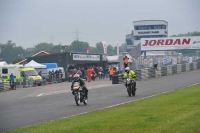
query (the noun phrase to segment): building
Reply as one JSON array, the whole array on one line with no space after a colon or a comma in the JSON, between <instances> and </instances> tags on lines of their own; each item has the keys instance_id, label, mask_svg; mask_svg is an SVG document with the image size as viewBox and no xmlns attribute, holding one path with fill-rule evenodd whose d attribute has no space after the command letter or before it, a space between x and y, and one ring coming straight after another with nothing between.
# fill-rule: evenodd
<instances>
[{"instance_id":1,"label":"building","mask_svg":"<svg viewBox=\"0 0 200 133\"><path fill-rule=\"evenodd\" d=\"M168 22L167 22L163 20L143 20L139 21L134 21L133 23L134 29L131 34L126 35L126 47L128 53L130 51L140 43L140 39L143 38L153 38L168 37Z\"/></svg>"},{"instance_id":2,"label":"building","mask_svg":"<svg viewBox=\"0 0 200 133\"><path fill-rule=\"evenodd\" d=\"M52 54L58 53L56 51L50 50L44 50L46 51L41 51L31 56L31 57L40 56ZM13 60L12 64L27 64L27 59L17 58Z\"/></svg>"}]
</instances>

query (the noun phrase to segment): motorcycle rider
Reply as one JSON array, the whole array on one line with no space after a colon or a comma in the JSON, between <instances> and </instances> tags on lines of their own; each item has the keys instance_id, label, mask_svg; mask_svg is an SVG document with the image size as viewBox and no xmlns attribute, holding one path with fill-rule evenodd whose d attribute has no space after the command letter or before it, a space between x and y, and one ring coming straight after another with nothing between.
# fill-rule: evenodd
<instances>
[{"instance_id":1,"label":"motorcycle rider","mask_svg":"<svg viewBox=\"0 0 200 133\"><path fill-rule=\"evenodd\" d=\"M123 78L126 78L135 79L136 75L134 71L132 69L131 71L129 67L127 67L126 66L125 71ZM137 89L136 86L136 82L134 82L134 86L136 90ZM125 83L126 88L127 86L127 84Z\"/></svg>"},{"instance_id":2,"label":"motorcycle rider","mask_svg":"<svg viewBox=\"0 0 200 133\"><path fill-rule=\"evenodd\" d=\"M73 95L74 95L73 86L75 82L79 82L80 84L80 85L85 92L85 96L87 100L88 96L88 89L86 87L85 83L80 77L78 74L75 74L74 77L74 79L71 86L71 90Z\"/></svg>"}]
</instances>

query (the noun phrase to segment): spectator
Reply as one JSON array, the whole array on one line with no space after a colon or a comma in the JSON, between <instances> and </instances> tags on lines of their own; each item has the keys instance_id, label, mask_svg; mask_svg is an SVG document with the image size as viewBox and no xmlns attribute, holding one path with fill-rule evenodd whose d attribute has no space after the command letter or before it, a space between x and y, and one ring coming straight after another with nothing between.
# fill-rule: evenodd
<instances>
[{"instance_id":1,"label":"spectator","mask_svg":"<svg viewBox=\"0 0 200 133\"><path fill-rule=\"evenodd\" d=\"M128 68L128 63L129 59L126 55L123 59L124 63L124 70L127 66Z\"/></svg>"},{"instance_id":2,"label":"spectator","mask_svg":"<svg viewBox=\"0 0 200 133\"><path fill-rule=\"evenodd\" d=\"M22 72L24 73L23 76L23 88L27 87L26 86L27 76L26 72Z\"/></svg>"},{"instance_id":3,"label":"spectator","mask_svg":"<svg viewBox=\"0 0 200 133\"><path fill-rule=\"evenodd\" d=\"M15 76L14 77L13 73L11 73L10 78L10 86L13 90L14 86L14 82Z\"/></svg>"},{"instance_id":4,"label":"spectator","mask_svg":"<svg viewBox=\"0 0 200 133\"><path fill-rule=\"evenodd\" d=\"M105 71L104 69L105 75L104 75L106 79L108 76L108 70L109 70L107 65L104 67Z\"/></svg>"},{"instance_id":5,"label":"spectator","mask_svg":"<svg viewBox=\"0 0 200 133\"><path fill-rule=\"evenodd\" d=\"M157 70L158 60L155 56L153 61L154 63L154 69Z\"/></svg>"},{"instance_id":6,"label":"spectator","mask_svg":"<svg viewBox=\"0 0 200 133\"><path fill-rule=\"evenodd\" d=\"M110 82L112 79L112 78L114 71L113 73L113 68L110 68L108 72L109 72Z\"/></svg>"},{"instance_id":7,"label":"spectator","mask_svg":"<svg viewBox=\"0 0 200 133\"><path fill-rule=\"evenodd\" d=\"M53 82L50 80L52 80L52 76L51 71L48 72L49 78L49 82Z\"/></svg>"},{"instance_id":8,"label":"spectator","mask_svg":"<svg viewBox=\"0 0 200 133\"><path fill-rule=\"evenodd\" d=\"M54 82L55 80L55 75L54 70L52 70L51 75L51 81Z\"/></svg>"}]
</instances>

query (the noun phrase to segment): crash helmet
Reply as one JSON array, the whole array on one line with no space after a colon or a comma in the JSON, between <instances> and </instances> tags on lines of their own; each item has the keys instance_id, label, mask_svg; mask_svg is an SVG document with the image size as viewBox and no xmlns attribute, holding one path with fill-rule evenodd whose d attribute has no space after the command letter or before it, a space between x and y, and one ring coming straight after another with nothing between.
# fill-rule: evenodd
<instances>
[{"instance_id":1,"label":"crash helmet","mask_svg":"<svg viewBox=\"0 0 200 133\"><path fill-rule=\"evenodd\" d=\"M130 70L129 66L128 68L127 66L125 69L125 72L129 72Z\"/></svg>"},{"instance_id":2,"label":"crash helmet","mask_svg":"<svg viewBox=\"0 0 200 133\"><path fill-rule=\"evenodd\" d=\"M79 74L75 74L74 77L73 75L74 81L78 81L80 77Z\"/></svg>"}]
</instances>

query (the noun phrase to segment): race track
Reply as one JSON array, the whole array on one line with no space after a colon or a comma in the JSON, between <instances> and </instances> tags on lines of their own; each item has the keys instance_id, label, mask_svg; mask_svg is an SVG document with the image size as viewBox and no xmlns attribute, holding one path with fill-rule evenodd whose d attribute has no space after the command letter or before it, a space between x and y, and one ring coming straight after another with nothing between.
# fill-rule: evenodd
<instances>
[{"instance_id":1,"label":"race track","mask_svg":"<svg viewBox=\"0 0 200 133\"><path fill-rule=\"evenodd\" d=\"M107 79L95 81L87 84L89 91L89 100L87 105L76 106L75 102L70 90L70 83L63 83L32 88L21 88L15 91L11 91L0 93L0 132L12 129L30 125L39 123L59 118L65 117L106 107L125 102L139 99L143 98L164 92L170 91L179 88L195 84L200 82L199 74L200 76L200 71L192 71L179 74L162 77L144 81L137 81L137 91L135 97L128 97L128 95L125 88L123 84L117 85L112 85L110 81Z\"/></svg>"}]
</instances>

